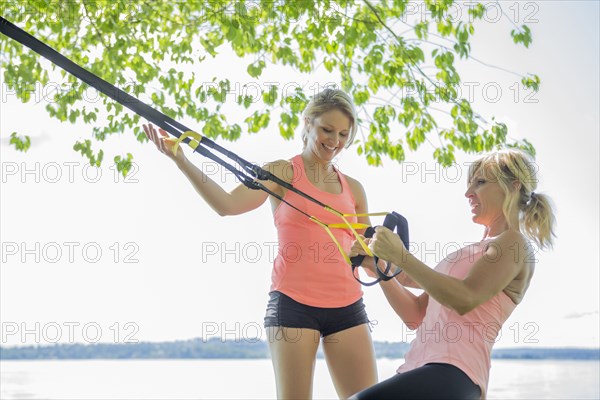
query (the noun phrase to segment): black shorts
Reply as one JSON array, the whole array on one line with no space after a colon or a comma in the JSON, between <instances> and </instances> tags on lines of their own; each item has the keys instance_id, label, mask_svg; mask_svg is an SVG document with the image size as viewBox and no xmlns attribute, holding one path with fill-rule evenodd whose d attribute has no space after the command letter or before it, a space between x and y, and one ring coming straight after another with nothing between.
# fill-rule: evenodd
<instances>
[{"instance_id":1,"label":"black shorts","mask_svg":"<svg viewBox=\"0 0 600 400\"><path fill-rule=\"evenodd\" d=\"M305 328L320 331L321 338L362 324L369 323L362 298L350 305L344 307L334 308L324 308L305 305L294 300L288 296L278 291L274 291L269 294L270 298L268 303L264 320L264 327L271 327Z\"/></svg>"}]
</instances>

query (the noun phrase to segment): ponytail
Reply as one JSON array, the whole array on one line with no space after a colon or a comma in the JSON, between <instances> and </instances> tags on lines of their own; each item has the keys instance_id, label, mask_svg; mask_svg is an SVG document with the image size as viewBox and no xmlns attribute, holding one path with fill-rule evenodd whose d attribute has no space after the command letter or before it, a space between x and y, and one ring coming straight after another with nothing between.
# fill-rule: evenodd
<instances>
[{"instance_id":1,"label":"ponytail","mask_svg":"<svg viewBox=\"0 0 600 400\"><path fill-rule=\"evenodd\" d=\"M546 195L532 192L529 200L522 211L522 215L520 219L522 229L527 236L535 241L540 248L551 248L553 245L555 219L554 212L550 198Z\"/></svg>"}]
</instances>

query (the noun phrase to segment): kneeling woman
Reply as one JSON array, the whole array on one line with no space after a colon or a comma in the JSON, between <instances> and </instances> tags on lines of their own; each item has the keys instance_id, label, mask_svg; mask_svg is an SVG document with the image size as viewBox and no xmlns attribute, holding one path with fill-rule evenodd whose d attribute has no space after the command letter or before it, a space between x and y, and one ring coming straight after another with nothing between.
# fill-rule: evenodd
<instances>
[{"instance_id":1,"label":"kneeling woman","mask_svg":"<svg viewBox=\"0 0 600 400\"><path fill-rule=\"evenodd\" d=\"M542 248L552 246L554 217L549 197L535 193L537 182L535 165L524 152L510 149L500 151L484 156L471 165L466 196L471 208L473 221L485 227L483 240L448 255L435 269L431 269L409 253L397 235L383 227L378 228L369 245L376 255L401 267L405 271L396 278L380 284L390 304L409 328L418 330L402 365L394 376L353 396L357 399L392 399L443 398L470 399L485 398L491 363L492 347L503 324L523 298L533 276L535 258L528 238ZM407 281L407 277L425 291L418 297L399 283ZM372 274L375 266L372 258L365 258L363 265ZM351 250L350 257L365 253L356 242Z\"/></svg>"}]
</instances>

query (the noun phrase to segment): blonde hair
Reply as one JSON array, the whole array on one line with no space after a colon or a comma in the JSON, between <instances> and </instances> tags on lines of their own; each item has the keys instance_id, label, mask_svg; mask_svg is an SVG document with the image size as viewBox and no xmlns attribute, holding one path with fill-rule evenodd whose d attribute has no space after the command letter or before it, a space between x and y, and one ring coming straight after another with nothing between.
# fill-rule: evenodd
<instances>
[{"instance_id":1,"label":"blonde hair","mask_svg":"<svg viewBox=\"0 0 600 400\"><path fill-rule=\"evenodd\" d=\"M503 205L503 213L510 227L511 221L509 217L514 212L514 208L518 206L519 214L519 229L529 238L535 241L540 248L552 247L553 243L555 218L552 202L549 196L535 192L538 183L536 165L529 155L519 149L504 149L482 156L469 166L469 182L471 182L475 174L480 174L484 179L498 183L506 195Z\"/></svg>"},{"instance_id":2,"label":"blonde hair","mask_svg":"<svg viewBox=\"0 0 600 400\"><path fill-rule=\"evenodd\" d=\"M345 147L346 149L353 143L357 129L357 114L352 100L348 94L343 91L338 89L327 88L322 91L313 96L313 97L307 105L303 113L303 116L311 121L323 114L329 111L336 109L344 113L351 121L351 125L349 135ZM305 137L306 132L303 132L303 142Z\"/></svg>"}]
</instances>

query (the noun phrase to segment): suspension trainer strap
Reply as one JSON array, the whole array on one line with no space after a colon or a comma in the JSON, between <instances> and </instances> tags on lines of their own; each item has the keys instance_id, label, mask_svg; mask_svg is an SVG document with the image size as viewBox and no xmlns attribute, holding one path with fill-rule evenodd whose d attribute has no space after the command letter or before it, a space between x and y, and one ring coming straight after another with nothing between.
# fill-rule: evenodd
<instances>
[{"instance_id":1,"label":"suspension trainer strap","mask_svg":"<svg viewBox=\"0 0 600 400\"><path fill-rule=\"evenodd\" d=\"M193 145L194 151L209 158L223 166L240 179L243 184L252 189L260 189L251 182L256 179L263 180L270 180L331 211L337 212L313 197L297 189L290 184L256 165L245 160L234 153L224 148L205 136L199 134L177 121L118 88L77 64L7 20L0 16L0 32L29 48L92 87L146 119L187 144L192 143L192 137L198 142ZM238 170L204 148L200 144L217 151L235 162L242 167L243 171Z\"/></svg>"},{"instance_id":2,"label":"suspension trainer strap","mask_svg":"<svg viewBox=\"0 0 600 400\"><path fill-rule=\"evenodd\" d=\"M374 259L376 270L378 277L376 280L369 282L362 281L358 276L357 270L362 263L365 257L364 255L360 255L351 258L352 271L355 279L365 286L372 286L382 281L386 281L390 280L401 273L402 269L397 265L393 274L389 274L392 267L392 263L388 261L384 271L380 271L378 264L379 259L375 254ZM407 249L409 248L409 236L408 223L405 217L395 211L386 215L383 226L397 233ZM364 235L367 238L372 238L375 232L375 228L369 226Z\"/></svg>"},{"instance_id":3,"label":"suspension trainer strap","mask_svg":"<svg viewBox=\"0 0 600 400\"><path fill-rule=\"evenodd\" d=\"M334 209L315 198L299 190L289 183L256 165L245 160L236 154L224 148L205 136L198 133L92 73L69 59L4 18L0 15L0 32L29 48L90 86L94 88L177 138L176 145L182 142L187 144L196 152L216 162L232 173L247 187L254 190L262 190L284 202L323 227L338 247L348 264L352 263L330 229L334 228L349 229L369 256L373 255L356 230L368 228L365 224L351 223L344 217L376 215L392 215L387 213L351 214L342 213ZM327 224L315 217L307 214L261 184L258 180L264 181L269 180L319 205L342 220L341 224ZM212 153L209 149L215 150L241 166L241 170Z\"/></svg>"}]
</instances>

